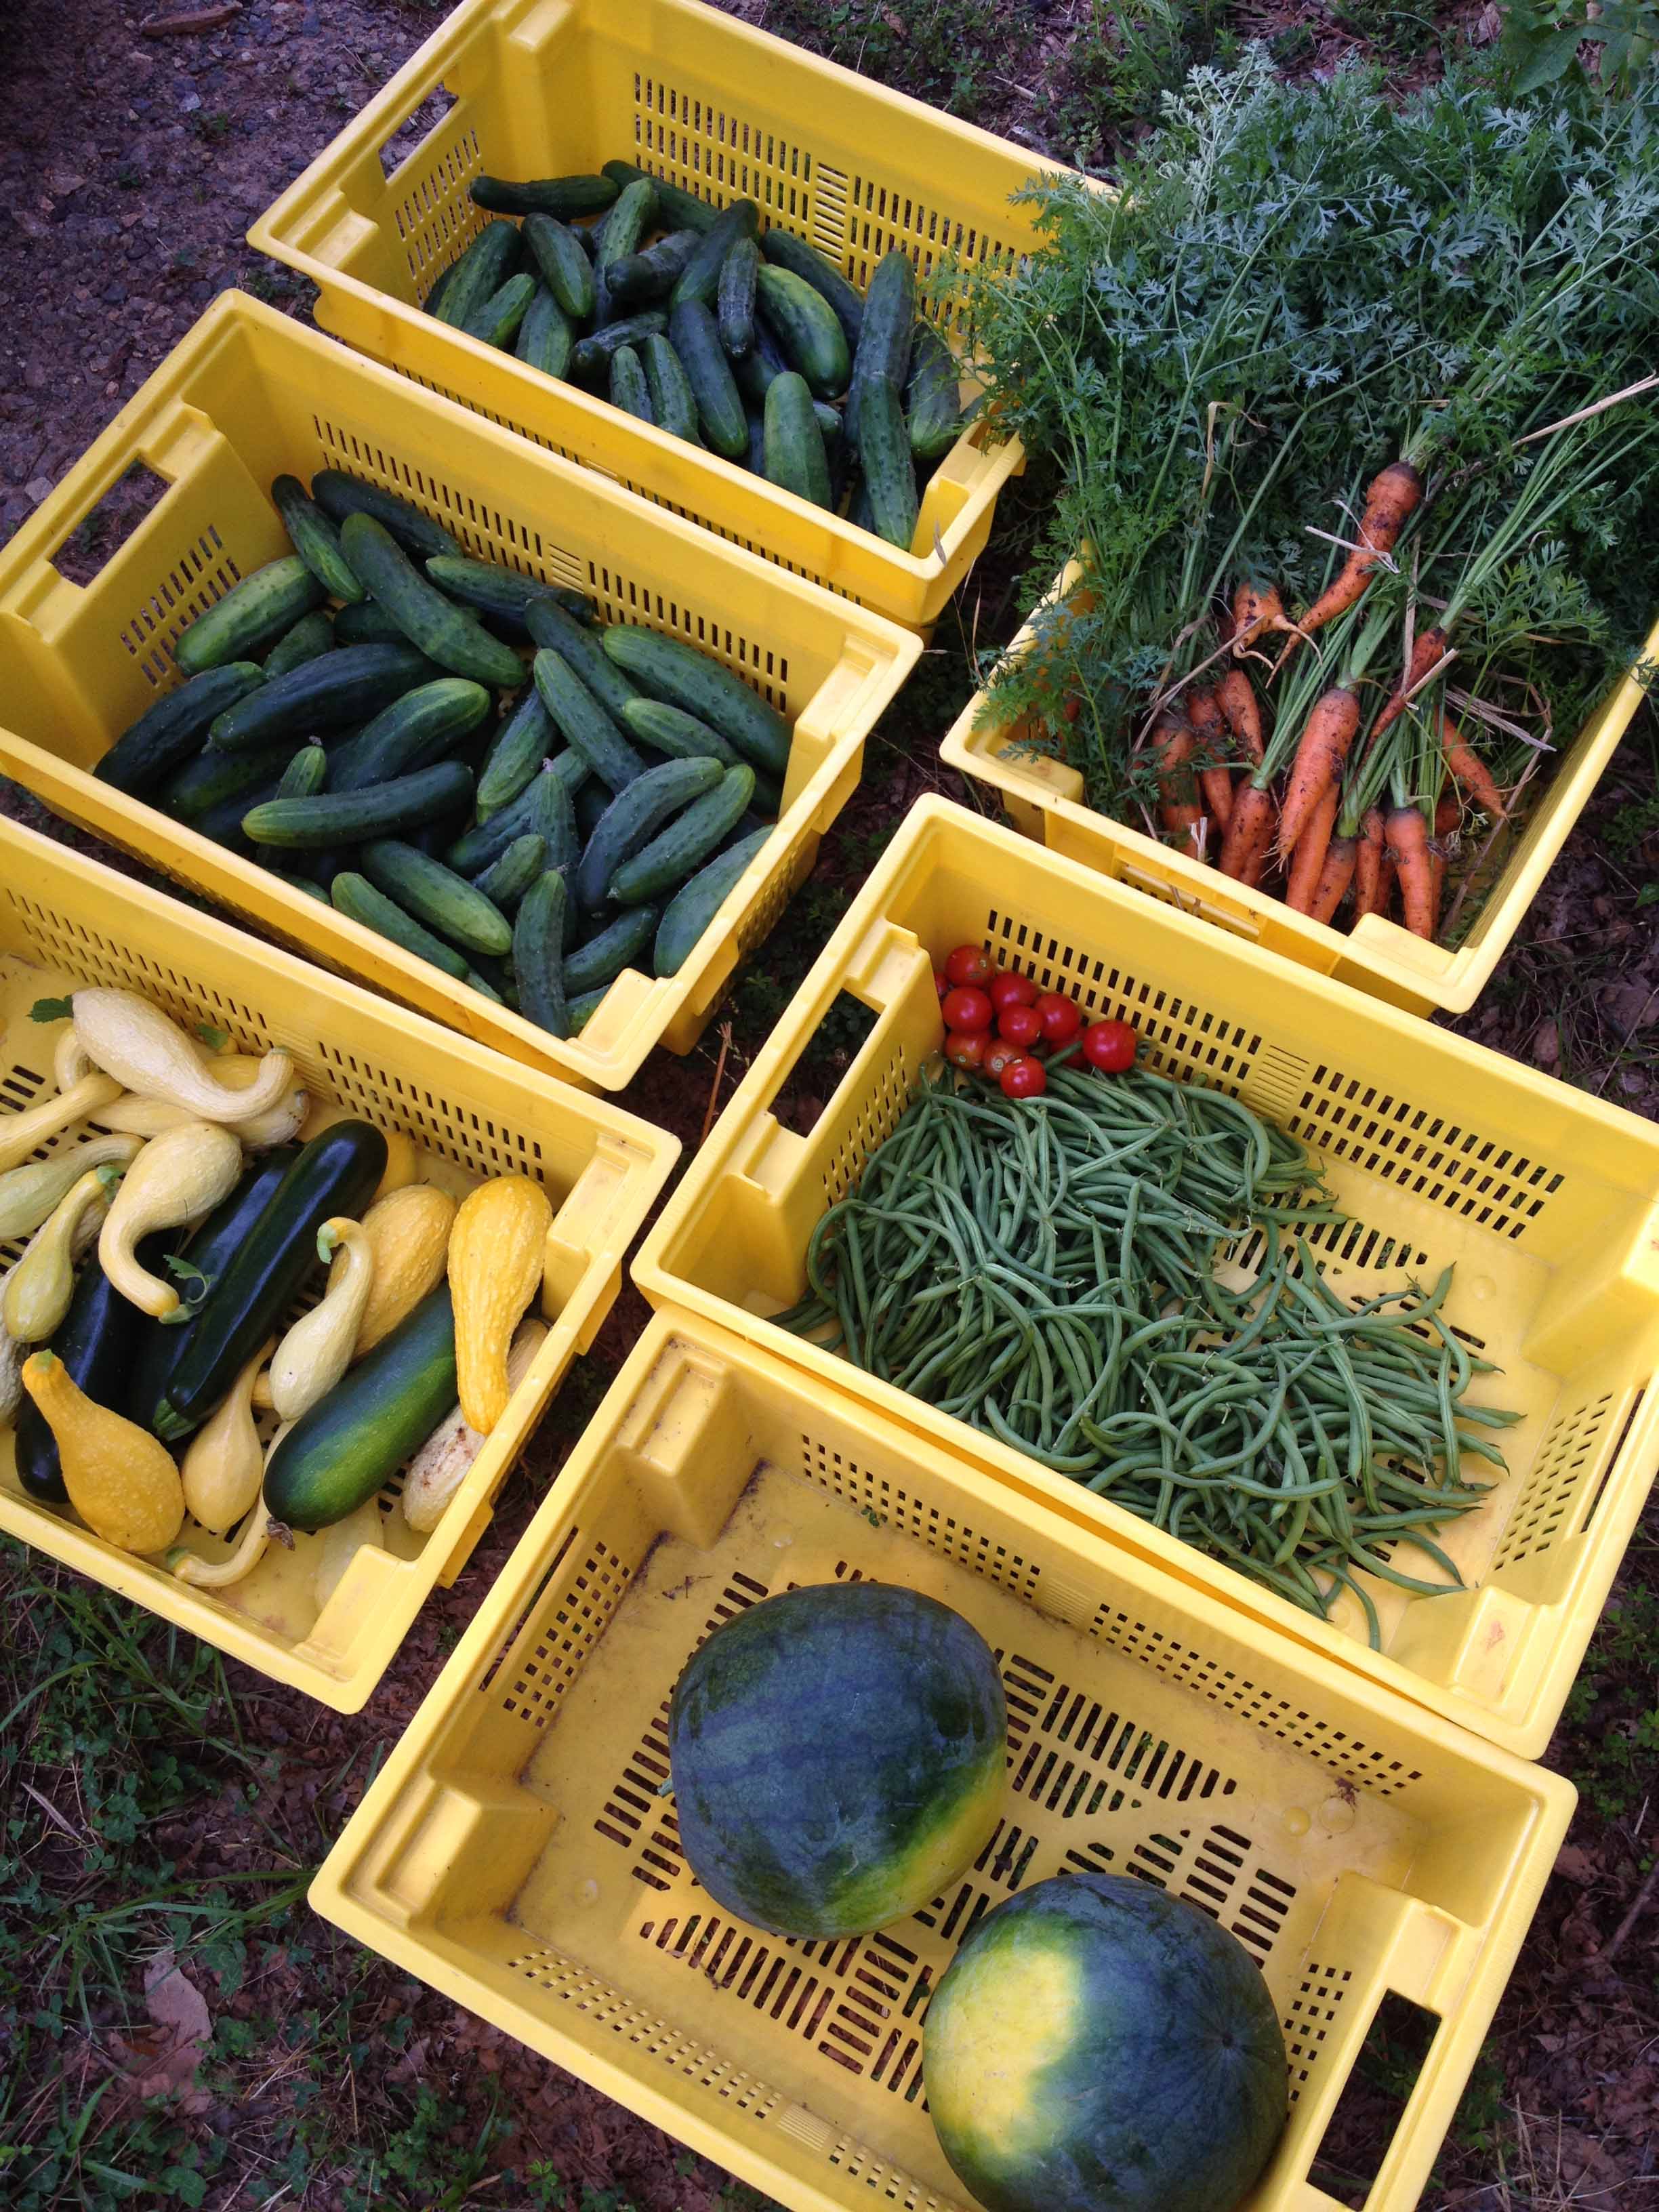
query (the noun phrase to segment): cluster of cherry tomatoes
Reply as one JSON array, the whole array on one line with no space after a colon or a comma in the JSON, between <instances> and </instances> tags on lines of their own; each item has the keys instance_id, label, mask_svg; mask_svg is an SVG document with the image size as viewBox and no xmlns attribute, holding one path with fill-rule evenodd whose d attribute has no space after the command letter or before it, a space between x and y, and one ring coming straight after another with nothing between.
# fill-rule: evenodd
<instances>
[{"instance_id":1,"label":"cluster of cherry tomatoes","mask_svg":"<svg viewBox=\"0 0 1659 2212\"><path fill-rule=\"evenodd\" d=\"M935 977L945 1030L945 1055L952 1066L995 1079L1006 1097L1018 1099L1042 1096L1048 1085L1047 1070L1037 1051L1076 1047L1085 1062L1103 1072L1121 1073L1133 1065L1138 1040L1136 1031L1123 1021L1102 1020L1085 1026L1077 1002L1058 992L1042 992L1028 977L999 969L979 946L965 943L951 950Z\"/></svg>"}]
</instances>

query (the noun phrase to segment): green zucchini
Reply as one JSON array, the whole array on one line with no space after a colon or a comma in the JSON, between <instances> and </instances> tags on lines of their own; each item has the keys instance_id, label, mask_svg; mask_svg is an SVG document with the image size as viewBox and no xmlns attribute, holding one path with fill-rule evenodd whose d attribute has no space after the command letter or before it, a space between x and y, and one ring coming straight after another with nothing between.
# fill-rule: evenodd
<instances>
[{"instance_id":1,"label":"green zucchini","mask_svg":"<svg viewBox=\"0 0 1659 2212\"><path fill-rule=\"evenodd\" d=\"M275 800L251 811L244 819L244 830L256 843L289 849L355 842L420 826L470 799L473 787L471 774L459 763L447 761L368 789L326 793L313 798Z\"/></svg>"},{"instance_id":2,"label":"green zucchini","mask_svg":"<svg viewBox=\"0 0 1659 2212\"><path fill-rule=\"evenodd\" d=\"M441 1282L296 1423L272 1452L264 1473L262 1496L264 1510L289 1528L311 1533L339 1522L375 1497L440 1425L455 1403L458 1391L454 1321L449 1285Z\"/></svg>"},{"instance_id":3,"label":"green zucchini","mask_svg":"<svg viewBox=\"0 0 1659 2212\"><path fill-rule=\"evenodd\" d=\"M409 690L331 753L329 787L334 793L356 792L428 769L453 751L489 715L491 698L486 688L463 678L441 678Z\"/></svg>"},{"instance_id":4,"label":"green zucchini","mask_svg":"<svg viewBox=\"0 0 1659 2212\"><path fill-rule=\"evenodd\" d=\"M295 753L279 780L276 795L283 798L314 796L325 788L328 776L328 756L323 746L313 741Z\"/></svg>"},{"instance_id":5,"label":"green zucchini","mask_svg":"<svg viewBox=\"0 0 1659 2212\"><path fill-rule=\"evenodd\" d=\"M510 349L538 289L536 278L525 271L515 274L471 313L462 326L464 332L498 349Z\"/></svg>"},{"instance_id":6,"label":"green zucchini","mask_svg":"<svg viewBox=\"0 0 1659 2212\"><path fill-rule=\"evenodd\" d=\"M609 366L617 350L626 345L638 349L647 337L666 330L667 318L661 309L651 308L609 323L577 342L570 359L570 375L578 380L594 381L608 374Z\"/></svg>"},{"instance_id":7,"label":"green zucchini","mask_svg":"<svg viewBox=\"0 0 1659 2212\"><path fill-rule=\"evenodd\" d=\"M684 367L667 337L659 332L646 337L641 352L655 422L667 432L697 446L702 444L696 397Z\"/></svg>"},{"instance_id":8,"label":"green zucchini","mask_svg":"<svg viewBox=\"0 0 1659 2212\"><path fill-rule=\"evenodd\" d=\"M757 283L757 301L787 361L805 377L815 396L830 399L847 388L852 364L845 335L829 301L802 278L769 263L759 270Z\"/></svg>"},{"instance_id":9,"label":"green zucchini","mask_svg":"<svg viewBox=\"0 0 1659 2212\"><path fill-rule=\"evenodd\" d=\"M452 326L461 329L485 301L499 289L517 267L522 243L516 226L505 221L486 223L455 264L449 281L428 300L428 312Z\"/></svg>"},{"instance_id":10,"label":"green zucchini","mask_svg":"<svg viewBox=\"0 0 1659 2212\"><path fill-rule=\"evenodd\" d=\"M735 831L750 807L756 783L754 770L746 763L726 770L719 781L697 798L613 872L606 893L611 902L629 907L660 898L677 889L704 865Z\"/></svg>"},{"instance_id":11,"label":"green zucchini","mask_svg":"<svg viewBox=\"0 0 1659 2212\"><path fill-rule=\"evenodd\" d=\"M566 377L576 338L576 330L544 285L535 293L520 326L514 346L515 357L555 380Z\"/></svg>"},{"instance_id":12,"label":"green zucchini","mask_svg":"<svg viewBox=\"0 0 1659 2212\"><path fill-rule=\"evenodd\" d=\"M658 909L649 904L635 906L590 937L564 960L563 978L568 996L574 997L605 988L626 968L638 963L653 942L659 917Z\"/></svg>"},{"instance_id":13,"label":"green zucchini","mask_svg":"<svg viewBox=\"0 0 1659 2212\"><path fill-rule=\"evenodd\" d=\"M859 400L857 443L864 478L868 487L875 533L900 549L909 551L917 526L918 505L914 460L898 388L890 378L881 374L866 380Z\"/></svg>"},{"instance_id":14,"label":"green zucchini","mask_svg":"<svg viewBox=\"0 0 1659 2212\"><path fill-rule=\"evenodd\" d=\"M230 801L246 801L246 796L281 775L294 755L295 740L290 736L246 753L229 753L209 747L176 773L150 802L173 819L194 825Z\"/></svg>"},{"instance_id":15,"label":"green zucchini","mask_svg":"<svg viewBox=\"0 0 1659 2212\"><path fill-rule=\"evenodd\" d=\"M607 176L574 174L552 179L513 181L482 175L473 179L469 189L473 204L492 213L520 216L542 213L566 222L606 210L618 197L617 183Z\"/></svg>"},{"instance_id":16,"label":"green zucchini","mask_svg":"<svg viewBox=\"0 0 1659 2212\"><path fill-rule=\"evenodd\" d=\"M633 311L666 298L691 257L701 234L688 228L670 232L651 246L607 264L604 276L612 301L621 309Z\"/></svg>"},{"instance_id":17,"label":"green zucchini","mask_svg":"<svg viewBox=\"0 0 1659 2212\"><path fill-rule=\"evenodd\" d=\"M646 764L621 733L603 707L561 653L544 648L536 653L532 666L536 689L554 726L613 792L620 792L642 772Z\"/></svg>"},{"instance_id":18,"label":"green zucchini","mask_svg":"<svg viewBox=\"0 0 1659 2212\"><path fill-rule=\"evenodd\" d=\"M220 714L264 684L264 672L253 661L232 661L189 679L158 701L124 732L94 766L94 776L134 797L144 797L157 787L173 770L201 750L211 724Z\"/></svg>"},{"instance_id":19,"label":"green zucchini","mask_svg":"<svg viewBox=\"0 0 1659 2212\"><path fill-rule=\"evenodd\" d=\"M830 505L830 480L823 438L814 411L815 403L805 379L793 371L774 380L767 393L764 418L764 473L771 482L826 509Z\"/></svg>"},{"instance_id":20,"label":"green zucchini","mask_svg":"<svg viewBox=\"0 0 1659 2212\"><path fill-rule=\"evenodd\" d=\"M328 896L336 910L456 979L464 981L469 969L465 957L428 930L356 871L344 869L334 874Z\"/></svg>"},{"instance_id":21,"label":"green zucchini","mask_svg":"<svg viewBox=\"0 0 1659 2212\"><path fill-rule=\"evenodd\" d=\"M49 1340L49 1350L64 1363L70 1379L95 1405L122 1412L132 1359L147 1316L113 1287L94 1255L89 1255L76 1274L67 1311ZM15 1419L15 1470L24 1495L41 1502L60 1505L69 1501L55 1437L31 1398L25 1395ZM137 1250L139 1265L149 1273L165 1266L165 1255L179 1232L163 1231L142 1240Z\"/></svg>"},{"instance_id":22,"label":"green zucchini","mask_svg":"<svg viewBox=\"0 0 1659 2212\"><path fill-rule=\"evenodd\" d=\"M514 799L539 770L542 762L557 749L557 738L533 684L501 727L478 780L476 795L477 813L481 823Z\"/></svg>"},{"instance_id":23,"label":"green zucchini","mask_svg":"<svg viewBox=\"0 0 1659 2212\"><path fill-rule=\"evenodd\" d=\"M562 971L564 939L567 922L568 893L563 874L549 869L538 878L522 898L513 929L513 967L520 1012L552 1035L561 1036L567 1033L566 997Z\"/></svg>"},{"instance_id":24,"label":"green zucchini","mask_svg":"<svg viewBox=\"0 0 1659 2212\"><path fill-rule=\"evenodd\" d=\"M650 391L640 356L633 347L625 345L617 349L611 360L608 395L611 404L647 423L654 422Z\"/></svg>"},{"instance_id":25,"label":"green zucchini","mask_svg":"<svg viewBox=\"0 0 1659 2212\"><path fill-rule=\"evenodd\" d=\"M328 515L342 526L354 514L368 514L379 522L404 550L423 560L436 555L461 555L464 550L450 533L421 510L399 496L338 471L324 470L312 478L312 496Z\"/></svg>"},{"instance_id":26,"label":"green zucchini","mask_svg":"<svg viewBox=\"0 0 1659 2212\"><path fill-rule=\"evenodd\" d=\"M545 837L537 832L516 837L490 865L472 878L475 886L501 913L510 914L546 865L547 845Z\"/></svg>"},{"instance_id":27,"label":"green zucchini","mask_svg":"<svg viewBox=\"0 0 1659 2212\"><path fill-rule=\"evenodd\" d=\"M385 611L371 600L341 608L334 618L334 635L337 647L369 643L407 643L403 632Z\"/></svg>"},{"instance_id":28,"label":"green zucchini","mask_svg":"<svg viewBox=\"0 0 1659 2212\"><path fill-rule=\"evenodd\" d=\"M754 239L760 228L761 210L754 200L744 198L729 203L704 235L676 283L671 296L671 307L676 308L693 301L709 307L717 297L721 267L732 246L742 238Z\"/></svg>"},{"instance_id":29,"label":"green zucchini","mask_svg":"<svg viewBox=\"0 0 1659 2212\"><path fill-rule=\"evenodd\" d=\"M484 822L465 831L444 854L447 866L471 880L495 862L516 839L532 833L543 836L547 846L547 864L554 868L573 866L580 849L571 789L555 764L546 764L518 796Z\"/></svg>"},{"instance_id":30,"label":"green zucchini","mask_svg":"<svg viewBox=\"0 0 1659 2212\"><path fill-rule=\"evenodd\" d=\"M670 313L668 339L681 362L696 398L699 417L706 441L711 448L727 459L739 459L746 453L748 434L742 400L724 351L714 315L704 302L695 299L677 302Z\"/></svg>"},{"instance_id":31,"label":"green zucchini","mask_svg":"<svg viewBox=\"0 0 1659 2212\"><path fill-rule=\"evenodd\" d=\"M678 758L713 757L728 768L738 765L744 757L720 732L684 710L663 701L641 696L629 702L623 712L629 732L658 753Z\"/></svg>"},{"instance_id":32,"label":"green zucchini","mask_svg":"<svg viewBox=\"0 0 1659 2212\"><path fill-rule=\"evenodd\" d=\"M608 900L612 879L624 863L647 843L664 823L720 782L725 772L716 760L669 760L645 770L611 802L586 843L574 873L574 886L579 906L590 912Z\"/></svg>"},{"instance_id":33,"label":"green zucchini","mask_svg":"<svg viewBox=\"0 0 1659 2212\"><path fill-rule=\"evenodd\" d=\"M846 277L805 240L787 231L775 227L768 228L759 242L765 259L799 277L828 301L842 327L850 350L857 349L864 313L864 301Z\"/></svg>"},{"instance_id":34,"label":"green zucchini","mask_svg":"<svg viewBox=\"0 0 1659 2212\"><path fill-rule=\"evenodd\" d=\"M916 316L915 271L908 256L896 247L885 253L877 265L866 298L862 329L854 363L845 409L847 433L857 443L863 394L873 380L884 377L902 393L907 379Z\"/></svg>"},{"instance_id":35,"label":"green zucchini","mask_svg":"<svg viewBox=\"0 0 1659 2212\"><path fill-rule=\"evenodd\" d=\"M271 497L295 551L328 595L348 604L361 603L367 596L341 550L337 528L295 476L282 473L271 483Z\"/></svg>"},{"instance_id":36,"label":"green zucchini","mask_svg":"<svg viewBox=\"0 0 1659 2212\"><path fill-rule=\"evenodd\" d=\"M613 625L603 631L603 649L623 674L647 692L710 723L733 744L745 758L762 773L781 777L787 772L791 741L790 723L738 678L696 647L637 625Z\"/></svg>"},{"instance_id":37,"label":"green zucchini","mask_svg":"<svg viewBox=\"0 0 1659 2212\"><path fill-rule=\"evenodd\" d=\"M715 301L717 323L721 343L727 354L735 358L749 351L754 338L757 277L761 263L761 248L753 237L741 237L731 246L720 270Z\"/></svg>"},{"instance_id":38,"label":"green zucchini","mask_svg":"<svg viewBox=\"0 0 1659 2212\"><path fill-rule=\"evenodd\" d=\"M499 956L511 950L512 929L491 901L465 878L408 844L393 840L374 840L362 848L362 869L372 884L433 932L467 953Z\"/></svg>"},{"instance_id":39,"label":"green zucchini","mask_svg":"<svg viewBox=\"0 0 1659 2212\"><path fill-rule=\"evenodd\" d=\"M772 381L789 370L790 365L782 354L767 323L757 316L750 349L733 362L733 377L746 401L756 406L761 406Z\"/></svg>"},{"instance_id":40,"label":"green zucchini","mask_svg":"<svg viewBox=\"0 0 1659 2212\"><path fill-rule=\"evenodd\" d=\"M152 1426L168 1443L189 1434L222 1401L240 1370L264 1340L276 1332L288 1307L317 1261L316 1233L332 1215L358 1218L386 1171L388 1148L382 1132L365 1121L348 1121L333 1124L302 1147L204 1300L190 1328L189 1340L155 1410Z\"/></svg>"},{"instance_id":41,"label":"green zucchini","mask_svg":"<svg viewBox=\"0 0 1659 2212\"><path fill-rule=\"evenodd\" d=\"M512 688L522 680L522 666L511 647L489 635L477 621L460 611L416 567L389 532L371 516L355 514L343 525L342 541L346 555L376 599L424 654L451 672L497 688Z\"/></svg>"},{"instance_id":42,"label":"green zucchini","mask_svg":"<svg viewBox=\"0 0 1659 2212\"><path fill-rule=\"evenodd\" d=\"M711 860L678 891L665 910L653 947L653 969L659 977L672 976L678 972L772 831L766 826L751 832Z\"/></svg>"},{"instance_id":43,"label":"green zucchini","mask_svg":"<svg viewBox=\"0 0 1659 2212\"><path fill-rule=\"evenodd\" d=\"M655 181L642 175L623 185L605 217L600 257L613 298L617 298L611 270L637 252L647 234L657 226L659 206Z\"/></svg>"},{"instance_id":44,"label":"green zucchini","mask_svg":"<svg viewBox=\"0 0 1659 2212\"><path fill-rule=\"evenodd\" d=\"M312 660L250 693L219 715L210 728L210 746L222 751L241 751L268 744L281 736L294 741L320 732L343 728L384 708L433 675L432 665L415 646L404 643L348 646Z\"/></svg>"},{"instance_id":45,"label":"green zucchini","mask_svg":"<svg viewBox=\"0 0 1659 2212\"><path fill-rule=\"evenodd\" d=\"M536 600L550 598L567 611L573 619L585 623L592 620L592 604L581 592L492 564L461 557L441 556L425 562L426 574L446 595L514 635L526 638L529 635L524 618L526 609Z\"/></svg>"},{"instance_id":46,"label":"green zucchini","mask_svg":"<svg viewBox=\"0 0 1659 2212\"><path fill-rule=\"evenodd\" d=\"M719 210L679 186L660 178L653 178L661 220L678 228L690 228L701 234L711 228L718 219ZM615 159L603 164L603 173L621 187L647 174L635 164Z\"/></svg>"},{"instance_id":47,"label":"green zucchini","mask_svg":"<svg viewBox=\"0 0 1659 2212\"><path fill-rule=\"evenodd\" d=\"M329 611L319 609L301 618L267 653L263 665L265 679L270 682L332 651L335 646L334 626Z\"/></svg>"},{"instance_id":48,"label":"green zucchini","mask_svg":"<svg viewBox=\"0 0 1659 2212\"><path fill-rule=\"evenodd\" d=\"M251 660L277 641L299 619L321 605L327 594L297 554L270 562L241 580L182 632L173 647L173 658L183 674L192 677L228 663Z\"/></svg>"},{"instance_id":49,"label":"green zucchini","mask_svg":"<svg viewBox=\"0 0 1659 2212\"><path fill-rule=\"evenodd\" d=\"M525 218L521 233L540 271L543 283L564 316L572 323L581 324L592 318L595 303L592 265L574 232L550 214L532 213Z\"/></svg>"},{"instance_id":50,"label":"green zucchini","mask_svg":"<svg viewBox=\"0 0 1659 2212\"><path fill-rule=\"evenodd\" d=\"M557 652L613 719L618 718L629 698L637 696L637 689L606 656L595 628L576 623L559 605L538 603L526 610L526 623L534 645Z\"/></svg>"},{"instance_id":51,"label":"green zucchini","mask_svg":"<svg viewBox=\"0 0 1659 2212\"><path fill-rule=\"evenodd\" d=\"M905 392L905 411L912 451L920 458L933 460L949 450L961 434L963 425L958 368L946 342L932 325L921 320L916 324L912 346L910 370Z\"/></svg>"}]
</instances>

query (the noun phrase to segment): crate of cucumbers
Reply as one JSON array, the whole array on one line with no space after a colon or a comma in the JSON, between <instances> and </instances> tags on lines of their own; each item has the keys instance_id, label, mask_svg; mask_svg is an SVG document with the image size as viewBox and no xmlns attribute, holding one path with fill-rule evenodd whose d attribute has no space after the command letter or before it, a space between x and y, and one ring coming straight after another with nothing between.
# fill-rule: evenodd
<instances>
[{"instance_id":1,"label":"crate of cucumbers","mask_svg":"<svg viewBox=\"0 0 1659 2212\"><path fill-rule=\"evenodd\" d=\"M620 1288L622 1260L678 1156L676 1140L610 1104L472 1045L12 823L0 821L0 1529L255 1667L343 1711L362 1706L436 1582L453 1583L489 1521L493 1500L574 1358L590 1344Z\"/></svg>"},{"instance_id":2,"label":"crate of cucumbers","mask_svg":"<svg viewBox=\"0 0 1659 2212\"><path fill-rule=\"evenodd\" d=\"M690 1051L737 963L769 930L859 780L865 738L920 653L915 635L759 561L234 294L222 297L0 556L0 767L57 810L290 944L480 1040L592 1089L622 1089L654 1045ZM63 574L87 515L135 466L161 480L162 495L88 583Z\"/></svg>"},{"instance_id":3,"label":"crate of cucumbers","mask_svg":"<svg viewBox=\"0 0 1659 2212\"><path fill-rule=\"evenodd\" d=\"M983 549L1000 490L1024 456L975 412L961 276L1013 265L1036 240L1024 191L1035 156L690 0L580 1L553 9L526 0L468 0L252 228L250 241L317 284L319 324L379 361L910 627L929 628Z\"/></svg>"}]
</instances>

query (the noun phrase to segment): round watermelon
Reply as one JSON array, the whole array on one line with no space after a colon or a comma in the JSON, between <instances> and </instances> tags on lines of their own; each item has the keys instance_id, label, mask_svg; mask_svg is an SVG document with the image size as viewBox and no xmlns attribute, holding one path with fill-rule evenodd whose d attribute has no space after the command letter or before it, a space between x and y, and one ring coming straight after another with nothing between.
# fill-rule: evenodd
<instances>
[{"instance_id":1,"label":"round watermelon","mask_svg":"<svg viewBox=\"0 0 1659 2212\"><path fill-rule=\"evenodd\" d=\"M1043 1880L990 1912L962 1944L933 1997L925 2024L924 2072L931 2116L950 2166L988 2212L1231 2212L1261 2173L1287 2116L1287 2061L1282 2033L1261 1974L1241 1945L1195 1906L1133 1878L1083 1874Z\"/></svg>"},{"instance_id":2,"label":"round watermelon","mask_svg":"<svg viewBox=\"0 0 1659 2212\"><path fill-rule=\"evenodd\" d=\"M713 1898L743 1920L774 1933L811 1938L867 1932L915 1911L973 1861L994 1827L1006 1782L1006 1705L996 1661L978 1632L944 1604L901 1588L863 1583L804 1588L769 1599L720 1626L691 1657L673 1692L668 1735L678 1831L690 1868Z\"/></svg>"}]
</instances>

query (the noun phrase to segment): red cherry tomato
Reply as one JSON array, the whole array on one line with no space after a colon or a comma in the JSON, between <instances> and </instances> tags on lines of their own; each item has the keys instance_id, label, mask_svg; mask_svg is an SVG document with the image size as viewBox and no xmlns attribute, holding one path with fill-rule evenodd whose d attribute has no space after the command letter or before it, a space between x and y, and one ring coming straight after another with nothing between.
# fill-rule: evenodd
<instances>
[{"instance_id":1,"label":"red cherry tomato","mask_svg":"<svg viewBox=\"0 0 1659 2212\"><path fill-rule=\"evenodd\" d=\"M1006 972L994 976L989 986L989 994L999 1016L1010 1005L1033 1005L1039 997L1037 987L1029 977Z\"/></svg>"},{"instance_id":2,"label":"red cherry tomato","mask_svg":"<svg viewBox=\"0 0 1659 2212\"><path fill-rule=\"evenodd\" d=\"M1104 1020L1092 1024L1083 1032L1082 1054L1097 1070L1114 1073L1127 1071L1133 1064L1138 1043L1137 1032L1127 1024L1115 1020Z\"/></svg>"},{"instance_id":3,"label":"red cherry tomato","mask_svg":"<svg viewBox=\"0 0 1659 2212\"><path fill-rule=\"evenodd\" d=\"M1048 993L1041 995L1035 1002L1034 1010L1041 1018L1042 1039L1049 1045L1057 1048L1068 1044L1077 1035L1082 1025L1081 1012L1075 1002L1060 994Z\"/></svg>"},{"instance_id":4,"label":"red cherry tomato","mask_svg":"<svg viewBox=\"0 0 1659 2212\"><path fill-rule=\"evenodd\" d=\"M942 1004L942 1013L947 1030L960 1032L983 1032L990 1029L994 1018L994 1008L989 996L983 990L969 987L959 987L948 992Z\"/></svg>"},{"instance_id":5,"label":"red cherry tomato","mask_svg":"<svg viewBox=\"0 0 1659 2212\"><path fill-rule=\"evenodd\" d=\"M994 964L987 954L977 945L965 943L954 948L947 956L944 963L945 973L953 986L984 988L994 973Z\"/></svg>"},{"instance_id":6,"label":"red cherry tomato","mask_svg":"<svg viewBox=\"0 0 1659 2212\"><path fill-rule=\"evenodd\" d=\"M1041 1040L1042 1033L1042 1018L1034 1006L1015 1004L1003 1009L998 1018L998 1034L1006 1041L1024 1051Z\"/></svg>"},{"instance_id":7,"label":"red cherry tomato","mask_svg":"<svg viewBox=\"0 0 1659 2212\"><path fill-rule=\"evenodd\" d=\"M944 1049L945 1058L952 1066L966 1070L979 1070L984 1059L988 1041L985 1031L967 1032L954 1030L946 1035Z\"/></svg>"},{"instance_id":8,"label":"red cherry tomato","mask_svg":"<svg viewBox=\"0 0 1659 2212\"><path fill-rule=\"evenodd\" d=\"M941 1001L951 987L949 979L941 969L935 969L933 977L937 996Z\"/></svg>"},{"instance_id":9,"label":"red cherry tomato","mask_svg":"<svg viewBox=\"0 0 1659 2212\"><path fill-rule=\"evenodd\" d=\"M1042 1096L1047 1088L1047 1073L1042 1062L1028 1055L1019 1055L1001 1070L999 1080L1004 1094L1012 1099L1024 1099Z\"/></svg>"},{"instance_id":10,"label":"red cherry tomato","mask_svg":"<svg viewBox=\"0 0 1659 2212\"><path fill-rule=\"evenodd\" d=\"M988 1039L981 1065L981 1072L993 1079L1000 1079L1006 1068L1022 1056L1018 1048L1005 1042Z\"/></svg>"}]
</instances>

